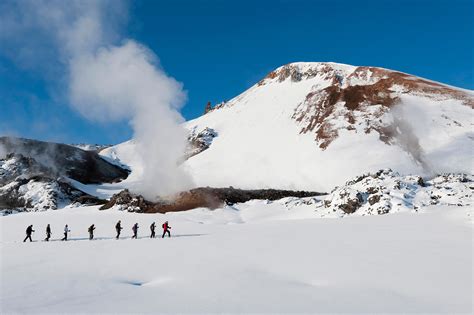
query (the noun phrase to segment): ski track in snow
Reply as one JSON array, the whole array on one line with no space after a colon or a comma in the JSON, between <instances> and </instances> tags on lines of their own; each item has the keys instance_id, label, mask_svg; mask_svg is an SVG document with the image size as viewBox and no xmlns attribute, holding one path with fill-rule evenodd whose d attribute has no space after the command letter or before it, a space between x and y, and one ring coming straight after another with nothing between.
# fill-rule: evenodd
<instances>
[{"instance_id":1,"label":"ski track in snow","mask_svg":"<svg viewBox=\"0 0 474 315\"><path fill-rule=\"evenodd\" d=\"M423 209L422 213L399 213L380 216L350 217L339 219L308 219L308 214L295 208L284 218L278 213L263 210L252 218L231 208L221 209L214 212L204 209L165 214L135 214L114 210L98 211L97 207L73 208L37 213L23 213L1 217L1 313L180 313L191 312L272 313L325 312L472 313L472 300L473 206L432 206ZM154 220L160 228L164 220L170 220L172 238L161 239L161 229L157 229L157 239L149 239L149 226ZM28 224L34 224L33 243L21 243ZM43 242L46 223L51 223L54 242ZM121 241L115 240L114 224L121 218L123 228ZM67 223L71 227L70 241L61 243L63 225ZM88 241L87 227L94 222L97 228L94 241ZM139 222L139 240L131 240L131 225Z\"/></svg>"}]
</instances>

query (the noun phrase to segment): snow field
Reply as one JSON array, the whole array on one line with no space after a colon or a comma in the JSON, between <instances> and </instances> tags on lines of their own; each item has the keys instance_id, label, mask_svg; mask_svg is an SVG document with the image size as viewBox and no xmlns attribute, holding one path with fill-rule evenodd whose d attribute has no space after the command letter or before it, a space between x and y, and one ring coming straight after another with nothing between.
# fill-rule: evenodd
<instances>
[{"instance_id":1,"label":"snow field","mask_svg":"<svg viewBox=\"0 0 474 315\"><path fill-rule=\"evenodd\" d=\"M198 313L256 313L379 312L472 313L472 219L473 207L434 206L423 209L423 213L403 213L380 216L348 217L341 219L308 219L309 213L300 213L297 207L284 217L282 212L266 210L264 203L253 205L253 213L227 208L213 212L203 209L171 214L135 214L114 210L98 211L96 207L67 209L37 213L25 213L1 217L1 313ZM46 223L51 223L54 240L61 238L64 224L68 223L72 231L70 241L22 243L27 225L34 224L33 240L43 239ZM149 225L156 220L158 236L165 220L170 220L172 239L149 239ZM115 240L115 224L121 218L124 229L121 240ZM96 241L87 240L87 226L96 224ZM131 240L131 225L137 221L140 226L138 240Z\"/></svg>"}]
</instances>

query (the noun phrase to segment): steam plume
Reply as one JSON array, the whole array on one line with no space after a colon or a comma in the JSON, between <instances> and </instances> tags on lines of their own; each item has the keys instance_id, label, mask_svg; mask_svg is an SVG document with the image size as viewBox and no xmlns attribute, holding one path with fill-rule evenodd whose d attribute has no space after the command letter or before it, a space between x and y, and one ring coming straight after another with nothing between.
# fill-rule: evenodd
<instances>
[{"instance_id":1,"label":"steam plume","mask_svg":"<svg viewBox=\"0 0 474 315\"><path fill-rule=\"evenodd\" d=\"M392 108L393 120L393 127L394 135L398 142L401 148L411 155L415 162L417 162L422 168L425 174L429 175L433 175L432 169L424 151L419 142L419 140L410 123L408 119L406 119L407 115L404 110L404 104L399 104Z\"/></svg>"},{"instance_id":2,"label":"steam plume","mask_svg":"<svg viewBox=\"0 0 474 315\"><path fill-rule=\"evenodd\" d=\"M177 110L185 100L186 96L182 89L182 85L165 74L157 65L155 56L149 50L133 41L128 41L122 45L100 49L95 55L82 55L72 60L70 71L70 90L71 102L83 115L92 119L110 120L131 119L131 124L134 130L134 137L143 166L142 183L139 187L139 192L148 198L155 198L157 193L162 194L169 194L188 187L190 183L186 175L178 166L178 162L183 156L186 143L186 133L179 123L183 121Z\"/></svg>"},{"instance_id":3,"label":"steam plume","mask_svg":"<svg viewBox=\"0 0 474 315\"><path fill-rule=\"evenodd\" d=\"M186 133L180 124L183 120L178 110L186 100L186 94L181 84L166 74L160 66L158 59L149 49L133 40L122 38L118 35L121 22L126 16L126 6L117 1L42 1L36 0L9 4L17 11L10 17L5 17L4 24L11 30L26 33L35 29L46 34L47 40L54 43L60 63L67 68L68 97L72 106L88 119L102 121L115 121L128 120L134 131L134 137L143 167L142 179L135 189L149 199L154 199L159 195L166 195L188 188L191 184L189 177L178 165L184 154L186 142Z\"/></svg>"}]
</instances>

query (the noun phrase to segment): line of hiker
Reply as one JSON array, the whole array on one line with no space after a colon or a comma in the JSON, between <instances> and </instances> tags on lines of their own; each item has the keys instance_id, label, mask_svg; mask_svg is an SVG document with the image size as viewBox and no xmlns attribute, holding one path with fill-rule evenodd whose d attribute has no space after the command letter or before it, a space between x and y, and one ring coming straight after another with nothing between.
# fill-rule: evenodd
<instances>
[{"instance_id":1,"label":"line of hiker","mask_svg":"<svg viewBox=\"0 0 474 315\"><path fill-rule=\"evenodd\" d=\"M36 231L33 229L33 225L29 225L26 230L26 236L23 242L25 242L29 239L32 243L32 233ZM171 237L170 231L171 227L166 220L162 225L163 231L162 238L164 238L166 234ZM119 240L121 232L123 228L121 224L121 219L116 223L115 228L117 233L115 238ZM93 223L88 229L89 236L89 240L94 240L94 231L97 229ZM137 239L138 235L138 231L139 227L137 222L132 227L132 233L133 231L132 239ZM43 241L49 241L51 237L52 233L50 224L47 224L46 231L46 237ZM64 230L64 236L60 241L68 241L68 235L71 231L66 223ZM150 226L151 233L150 238L155 238L156 236L155 232L156 224L154 221Z\"/></svg>"}]
</instances>

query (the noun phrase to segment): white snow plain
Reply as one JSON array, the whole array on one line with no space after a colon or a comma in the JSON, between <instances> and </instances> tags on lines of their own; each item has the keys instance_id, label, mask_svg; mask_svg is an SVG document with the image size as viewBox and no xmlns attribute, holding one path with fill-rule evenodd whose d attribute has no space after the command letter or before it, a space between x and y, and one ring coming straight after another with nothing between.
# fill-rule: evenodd
<instances>
[{"instance_id":1,"label":"white snow plain","mask_svg":"<svg viewBox=\"0 0 474 315\"><path fill-rule=\"evenodd\" d=\"M34 213L23 213L1 217L1 288L0 313L242 313L464 313L471 314L473 309L473 241L472 206L431 206L422 208L418 213L402 213L374 216L351 216L335 219L317 219L309 208L286 208L262 201L254 201L236 208L229 207L212 211L204 209L165 214L138 214L114 210L98 211L97 207L71 208ZM159 238L161 222L170 220L172 238L149 239L149 225L156 220ZM25 229L30 224L34 224L33 243L22 243ZM72 229L69 242L59 241L65 223ZM123 225L122 239L115 240L114 224L120 219ZM52 224L53 236L51 242L43 242L46 223ZM93 223L97 226L95 241L87 240L87 227ZM140 226L138 240L131 240L131 225L137 221Z\"/></svg>"}]
</instances>

